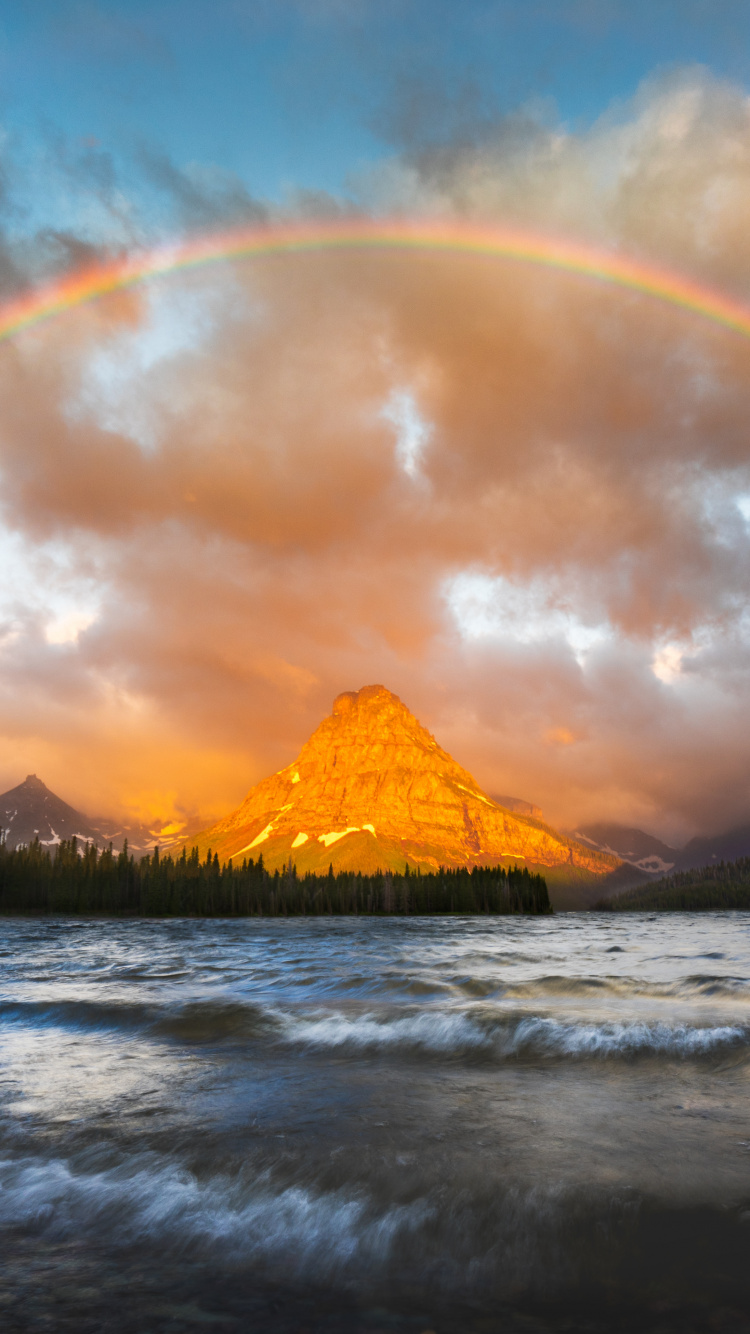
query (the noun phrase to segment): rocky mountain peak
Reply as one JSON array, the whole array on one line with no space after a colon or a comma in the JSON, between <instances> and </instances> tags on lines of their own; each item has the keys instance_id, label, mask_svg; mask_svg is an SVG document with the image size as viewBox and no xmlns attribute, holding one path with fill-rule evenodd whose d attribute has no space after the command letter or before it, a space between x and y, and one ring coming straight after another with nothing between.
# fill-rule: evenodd
<instances>
[{"instance_id":1,"label":"rocky mountain peak","mask_svg":"<svg viewBox=\"0 0 750 1334\"><path fill-rule=\"evenodd\" d=\"M398 697L382 685L377 684L363 687L358 691L346 691L339 694L333 702L332 714L347 715L361 708L367 708L371 710L388 705L398 706L405 709Z\"/></svg>"},{"instance_id":2,"label":"rocky mountain peak","mask_svg":"<svg viewBox=\"0 0 750 1334\"><path fill-rule=\"evenodd\" d=\"M299 871L327 869L329 863L340 869L368 871L383 868L458 866L512 862L546 868L564 868L573 878L606 876L620 865L618 860L559 834L535 817L503 808L438 743L398 697L379 683L337 695L330 715L322 720L293 763L255 786L238 809L191 841L204 853L210 848L221 860L263 857L267 867L286 866L291 858Z\"/></svg>"}]
</instances>

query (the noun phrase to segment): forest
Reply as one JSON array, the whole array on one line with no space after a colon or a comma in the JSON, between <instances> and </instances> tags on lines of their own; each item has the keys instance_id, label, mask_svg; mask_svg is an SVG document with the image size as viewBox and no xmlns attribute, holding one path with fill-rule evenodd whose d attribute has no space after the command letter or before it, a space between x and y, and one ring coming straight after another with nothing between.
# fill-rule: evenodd
<instances>
[{"instance_id":1,"label":"forest","mask_svg":"<svg viewBox=\"0 0 750 1334\"><path fill-rule=\"evenodd\" d=\"M545 879L522 868L496 866L441 870L431 873L389 871L366 874L345 871L299 876L292 862L282 871L265 869L262 857L221 865L217 854L209 851L202 861L196 848L175 858L155 851L136 860L125 845L121 853L72 840L62 841L54 852L37 842L11 849L0 843L0 914L65 914L143 917L228 917L345 914L400 915L469 914L547 914L552 912Z\"/></svg>"},{"instance_id":2,"label":"forest","mask_svg":"<svg viewBox=\"0 0 750 1334\"><path fill-rule=\"evenodd\" d=\"M750 857L744 857L735 861L721 862L696 869L677 872L651 883L627 891L611 899L600 901L595 908L601 911L679 911L750 910Z\"/></svg>"}]
</instances>

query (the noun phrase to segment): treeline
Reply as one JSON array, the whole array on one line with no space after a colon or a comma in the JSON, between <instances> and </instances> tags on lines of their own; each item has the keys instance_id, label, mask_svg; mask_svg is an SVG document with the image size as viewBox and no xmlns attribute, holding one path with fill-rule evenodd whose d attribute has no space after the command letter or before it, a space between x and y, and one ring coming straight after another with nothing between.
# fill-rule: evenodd
<instances>
[{"instance_id":1,"label":"treeline","mask_svg":"<svg viewBox=\"0 0 750 1334\"><path fill-rule=\"evenodd\" d=\"M679 911L750 910L750 856L731 862L721 862L697 869L677 872L651 883L625 892L609 900L602 901L596 905L597 909L609 911Z\"/></svg>"},{"instance_id":2,"label":"treeline","mask_svg":"<svg viewBox=\"0 0 750 1334\"><path fill-rule=\"evenodd\" d=\"M329 870L327 875L299 874L292 863L283 871L269 872L260 859L222 865L211 850L201 862L197 847L175 859L155 852L136 860L125 845L120 854L73 840L61 842L54 854L37 842L11 850L0 844L0 913L110 915L140 917L230 917L339 914L414 915L445 914L546 914L552 911L544 878L523 868L483 867L429 873L388 871L369 874Z\"/></svg>"}]
</instances>

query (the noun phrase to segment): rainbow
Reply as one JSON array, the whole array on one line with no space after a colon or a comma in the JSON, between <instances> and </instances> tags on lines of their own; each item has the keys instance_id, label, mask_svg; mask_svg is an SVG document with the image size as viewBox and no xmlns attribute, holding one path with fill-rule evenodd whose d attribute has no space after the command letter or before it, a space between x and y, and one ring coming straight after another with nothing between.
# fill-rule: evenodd
<instances>
[{"instance_id":1,"label":"rainbow","mask_svg":"<svg viewBox=\"0 0 750 1334\"><path fill-rule=\"evenodd\" d=\"M23 331L87 303L162 276L222 262L318 251L372 249L391 251L454 252L498 258L560 270L640 293L697 315L750 338L750 307L723 293L681 275L619 253L550 238L524 231L454 222L418 222L348 219L341 221L259 227L222 233L93 265L16 298L0 307L0 341L10 339Z\"/></svg>"}]
</instances>

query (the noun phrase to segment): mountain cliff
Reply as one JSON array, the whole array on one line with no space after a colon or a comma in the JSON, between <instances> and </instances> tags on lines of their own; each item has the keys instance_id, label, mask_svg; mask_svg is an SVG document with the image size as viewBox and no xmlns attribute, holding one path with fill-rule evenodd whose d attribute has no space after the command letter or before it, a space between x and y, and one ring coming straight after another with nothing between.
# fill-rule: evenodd
<instances>
[{"instance_id":1,"label":"mountain cliff","mask_svg":"<svg viewBox=\"0 0 750 1334\"><path fill-rule=\"evenodd\" d=\"M454 761L395 695L380 684L338 695L330 716L324 719L291 765L256 785L237 810L187 843L205 854L210 847L223 861L262 856L270 870L293 859L300 873L334 868L360 870L451 867L514 862L543 870L559 907L582 906L622 886L622 861L557 832L537 818L508 810L485 793L467 771Z\"/></svg>"}]
</instances>

